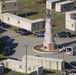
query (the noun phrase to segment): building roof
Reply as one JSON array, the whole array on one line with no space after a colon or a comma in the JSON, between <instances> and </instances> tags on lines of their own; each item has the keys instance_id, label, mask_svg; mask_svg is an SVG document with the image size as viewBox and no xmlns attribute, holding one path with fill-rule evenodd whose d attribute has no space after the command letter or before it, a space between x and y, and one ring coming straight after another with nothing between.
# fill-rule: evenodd
<instances>
[{"instance_id":1,"label":"building roof","mask_svg":"<svg viewBox=\"0 0 76 75\"><path fill-rule=\"evenodd\" d=\"M52 2L61 1L59 0L48 0L46 1Z\"/></svg>"},{"instance_id":2,"label":"building roof","mask_svg":"<svg viewBox=\"0 0 76 75\"><path fill-rule=\"evenodd\" d=\"M55 4L62 5L74 2L75 1L64 1L62 2L61 2Z\"/></svg>"},{"instance_id":3,"label":"building roof","mask_svg":"<svg viewBox=\"0 0 76 75\"><path fill-rule=\"evenodd\" d=\"M13 14L7 13L3 13L2 15L10 16L10 17L18 19L24 21L30 22L31 24L32 21L28 19L24 18L21 17Z\"/></svg>"},{"instance_id":4,"label":"building roof","mask_svg":"<svg viewBox=\"0 0 76 75\"><path fill-rule=\"evenodd\" d=\"M63 59L59 59L47 57L43 57L31 55L27 55L27 58L31 58L44 60L47 60L51 61L49 60L56 61L61 61L62 63ZM26 57L26 55L22 57L22 62Z\"/></svg>"},{"instance_id":5,"label":"building roof","mask_svg":"<svg viewBox=\"0 0 76 75\"><path fill-rule=\"evenodd\" d=\"M44 21L46 20L39 18L41 19L32 20L24 18L21 17L13 14L7 13L3 13L2 15L10 16L10 17L18 19L24 21L31 23L36 23L37 22Z\"/></svg>"},{"instance_id":6,"label":"building roof","mask_svg":"<svg viewBox=\"0 0 76 75\"><path fill-rule=\"evenodd\" d=\"M7 0L9 1L5 1L4 3L8 3L17 2L17 0Z\"/></svg>"},{"instance_id":7,"label":"building roof","mask_svg":"<svg viewBox=\"0 0 76 75\"><path fill-rule=\"evenodd\" d=\"M70 14L76 13L76 10L71 11L65 13Z\"/></svg>"},{"instance_id":8,"label":"building roof","mask_svg":"<svg viewBox=\"0 0 76 75\"><path fill-rule=\"evenodd\" d=\"M32 23L43 21L44 21L46 20L39 18L41 19L38 19L32 20Z\"/></svg>"}]
</instances>

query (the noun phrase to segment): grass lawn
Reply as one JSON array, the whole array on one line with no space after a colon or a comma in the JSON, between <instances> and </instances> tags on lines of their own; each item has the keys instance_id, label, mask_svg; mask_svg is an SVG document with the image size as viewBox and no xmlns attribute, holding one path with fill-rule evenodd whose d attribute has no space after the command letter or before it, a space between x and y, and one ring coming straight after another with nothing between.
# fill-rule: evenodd
<instances>
[{"instance_id":1,"label":"grass lawn","mask_svg":"<svg viewBox=\"0 0 76 75\"><path fill-rule=\"evenodd\" d=\"M45 10L46 12L46 4L44 1L42 4L42 0L18 0L18 6L19 10L18 11L18 15L19 15L25 18L33 20L36 19L40 18L44 18L45 20L46 14ZM67 29L65 29L65 19L64 21L65 17L65 13L64 15L65 11L64 13L60 13L56 12L53 10L52 11L52 15L53 29L53 33L56 34L57 32L64 31L70 31L72 33L76 33L76 32L73 32ZM12 26L9 28L7 29L14 30L17 28ZM76 2L74 3L75 5L76 7ZM27 14L27 18L26 16ZM32 35L31 34L31 36L32 36Z\"/></svg>"}]
</instances>

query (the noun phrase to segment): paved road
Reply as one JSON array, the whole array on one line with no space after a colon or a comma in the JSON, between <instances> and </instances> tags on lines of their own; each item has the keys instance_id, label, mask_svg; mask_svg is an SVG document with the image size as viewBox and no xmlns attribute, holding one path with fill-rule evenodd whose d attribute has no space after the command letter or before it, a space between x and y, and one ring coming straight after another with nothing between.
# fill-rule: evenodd
<instances>
[{"instance_id":1,"label":"paved road","mask_svg":"<svg viewBox=\"0 0 76 75\"><path fill-rule=\"evenodd\" d=\"M52 55L50 54L42 54L34 53L36 52L32 51L32 47L37 44L42 43L43 43L43 38L37 37L39 38L34 38L26 36L23 36L19 34L14 32L15 31L7 31L3 32L3 35L8 35L12 38L16 40L14 40L14 44L16 47L14 49L15 53L10 56L13 57L17 58L21 60L21 59L26 53L26 47L23 46L26 46L28 44L27 48L28 54L29 55L39 55L43 57L49 57L56 58L60 57L58 58L63 59L63 54L61 53ZM61 39L63 38L58 38L58 44L64 44L64 46L66 42L66 45L70 43L72 43L76 41L76 37L71 37L73 38L65 38ZM66 55L64 52L64 59L69 62L72 61L76 61L76 56L74 56ZM57 41L57 39L55 36L55 41Z\"/></svg>"}]
</instances>

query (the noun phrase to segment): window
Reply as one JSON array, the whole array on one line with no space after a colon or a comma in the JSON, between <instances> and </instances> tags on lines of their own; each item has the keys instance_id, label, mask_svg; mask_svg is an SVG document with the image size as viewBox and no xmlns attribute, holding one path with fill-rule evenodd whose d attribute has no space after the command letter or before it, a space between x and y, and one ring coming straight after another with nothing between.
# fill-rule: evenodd
<instances>
[{"instance_id":1,"label":"window","mask_svg":"<svg viewBox=\"0 0 76 75\"><path fill-rule=\"evenodd\" d=\"M5 7L5 5L2 6Z\"/></svg>"},{"instance_id":2,"label":"window","mask_svg":"<svg viewBox=\"0 0 76 75\"><path fill-rule=\"evenodd\" d=\"M31 67L28 67L28 70L31 71Z\"/></svg>"},{"instance_id":3,"label":"window","mask_svg":"<svg viewBox=\"0 0 76 75\"><path fill-rule=\"evenodd\" d=\"M16 4L13 5L16 6Z\"/></svg>"},{"instance_id":4,"label":"window","mask_svg":"<svg viewBox=\"0 0 76 75\"><path fill-rule=\"evenodd\" d=\"M13 13L16 14L16 12Z\"/></svg>"},{"instance_id":5,"label":"window","mask_svg":"<svg viewBox=\"0 0 76 75\"><path fill-rule=\"evenodd\" d=\"M72 26L73 28L73 23Z\"/></svg>"},{"instance_id":6,"label":"window","mask_svg":"<svg viewBox=\"0 0 76 75\"><path fill-rule=\"evenodd\" d=\"M23 66L19 65L19 69L22 69L22 67Z\"/></svg>"},{"instance_id":7,"label":"window","mask_svg":"<svg viewBox=\"0 0 76 75\"><path fill-rule=\"evenodd\" d=\"M20 21L18 21L18 24L20 24Z\"/></svg>"},{"instance_id":8,"label":"window","mask_svg":"<svg viewBox=\"0 0 76 75\"><path fill-rule=\"evenodd\" d=\"M9 17L6 19L10 20Z\"/></svg>"}]
</instances>

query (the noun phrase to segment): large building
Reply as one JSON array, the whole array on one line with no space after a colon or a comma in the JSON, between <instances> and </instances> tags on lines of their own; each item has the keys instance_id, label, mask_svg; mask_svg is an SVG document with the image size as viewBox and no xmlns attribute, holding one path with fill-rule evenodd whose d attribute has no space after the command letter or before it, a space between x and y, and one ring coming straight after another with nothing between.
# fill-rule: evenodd
<instances>
[{"instance_id":1,"label":"large building","mask_svg":"<svg viewBox=\"0 0 76 75\"><path fill-rule=\"evenodd\" d=\"M46 9L51 9L49 10L54 9L55 9L55 4L61 1L59 0L47 0L46 3Z\"/></svg>"},{"instance_id":2,"label":"large building","mask_svg":"<svg viewBox=\"0 0 76 75\"><path fill-rule=\"evenodd\" d=\"M65 28L70 29L68 30L76 31L76 10L68 12L65 13Z\"/></svg>"},{"instance_id":3,"label":"large building","mask_svg":"<svg viewBox=\"0 0 76 75\"><path fill-rule=\"evenodd\" d=\"M67 0L69 1L65 1L57 3L56 3L55 7L55 11L59 12L63 12L71 10L75 9L74 8L74 1L71 1Z\"/></svg>"},{"instance_id":4,"label":"large building","mask_svg":"<svg viewBox=\"0 0 76 75\"><path fill-rule=\"evenodd\" d=\"M3 0L1 1L0 2L0 17L1 19L1 14L4 13L6 13L17 14L18 8L18 4L17 0L9 0L7 1Z\"/></svg>"},{"instance_id":5,"label":"large building","mask_svg":"<svg viewBox=\"0 0 76 75\"><path fill-rule=\"evenodd\" d=\"M44 27L45 20L43 19L30 20L30 19L23 18L19 16L8 13L3 13L1 17L1 21L5 22L6 24L10 24L10 25L22 28L27 29L29 31L33 31L41 29Z\"/></svg>"}]
</instances>

